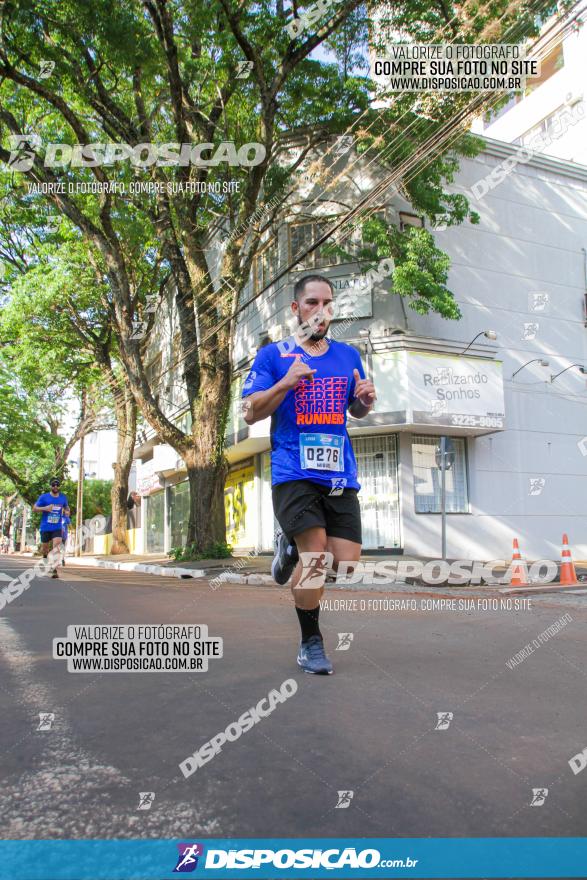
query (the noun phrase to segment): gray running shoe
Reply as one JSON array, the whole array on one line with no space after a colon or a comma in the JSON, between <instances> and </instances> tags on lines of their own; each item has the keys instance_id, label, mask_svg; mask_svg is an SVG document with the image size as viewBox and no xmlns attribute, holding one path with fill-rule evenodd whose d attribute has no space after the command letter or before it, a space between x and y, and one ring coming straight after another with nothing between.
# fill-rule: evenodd
<instances>
[{"instance_id":1,"label":"gray running shoe","mask_svg":"<svg viewBox=\"0 0 587 880\"><path fill-rule=\"evenodd\" d=\"M273 579L280 585L284 585L289 580L298 561L299 557L298 551L295 543L290 543L283 531L279 529L275 534L275 556L272 563L271 572Z\"/></svg>"}]
</instances>

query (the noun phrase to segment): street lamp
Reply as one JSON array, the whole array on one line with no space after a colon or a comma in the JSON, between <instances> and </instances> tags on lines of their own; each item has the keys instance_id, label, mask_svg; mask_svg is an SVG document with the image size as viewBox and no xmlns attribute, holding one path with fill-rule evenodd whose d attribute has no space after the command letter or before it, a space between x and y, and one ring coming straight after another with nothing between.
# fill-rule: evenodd
<instances>
[{"instance_id":1,"label":"street lamp","mask_svg":"<svg viewBox=\"0 0 587 880\"><path fill-rule=\"evenodd\" d=\"M587 374L587 369L583 365L577 364L572 364L558 373L553 375L551 374L550 380L551 384L557 377L561 375L568 370L574 367L578 367L582 374Z\"/></svg>"},{"instance_id":2,"label":"street lamp","mask_svg":"<svg viewBox=\"0 0 587 880\"><path fill-rule=\"evenodd\" d=\"M373 354L374 350L373 343L371 339L371 330L368 328L359 329L359 336L366 339L367 367L367 374L370 379L373 380Z\"/></svg>"},{"instance_id":3,"label":"street lamp","mask_svg":"<svg viewBox=\"0 0 587 880\"><path fill-rule=\"evenodd\" d=\"M359 330L359 336L366 339L367 341L367 345L372 348L371 334L371 330L368 328L364 328Z\"/></svg>"},{"instance_id":4,"label":"street lamp","mask_svg":"<svg viewBox=\"0 0 587 880\"><path fill-rule=\"evenodd\" d=\"M479 332L474 338L462 352L460 352L460 355L463 355L473 344L479 336L484 336L488 339L493 340L497 340L497 333L493 330L489 329L484 331Z\"/></svg>"},{"instance_id":5,"label":"street lamp","mask_svg":"<svg viewBox=\"0 0 587 880\"><path fill-rule=\"evenodd\" d=\"M516 375L527 366L538 361L542 367L547 367L550 365L548 360L538 358L529 361L516 370L511 377L512 381Z\"/></svg>"}]
</instances>

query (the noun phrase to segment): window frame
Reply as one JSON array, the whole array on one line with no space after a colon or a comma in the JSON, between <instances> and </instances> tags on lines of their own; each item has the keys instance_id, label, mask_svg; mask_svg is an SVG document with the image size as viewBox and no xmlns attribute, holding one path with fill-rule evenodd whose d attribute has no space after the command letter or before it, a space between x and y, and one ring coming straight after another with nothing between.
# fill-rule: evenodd
<instances>
[{"instance_id":1,"label":"window frame","mask_svg":"<svg viewBox=\"0 0 587 880\"><path fill-rule=\"evenodd\" d=\"M288 261L291 265L295 257L292 244L292 232L295 227L306 226L312 227L312 234L311 238L312 244L319 237L323 230L319 232L319 227L326 227L336 222L343 214L325 216L320 218L305 218L288 223ZM316 259L319 258L321 246L309 255L309 256L312 262L311 265L302 266L296 262L293 271L301 271L306 272L310 271L319 272L324 269L336 267L343 264L342 258L338 257L328 258L329 262L323 265L316 265ZM336 260L336 262L330 262L330 260ZM308 259L308 254L305 259Z\"/></svg>"},{"instance_id":2,"label":"window frame","mask_svg":"<svg viewBox=\"0 0 587 880\"><path fill-rule=\"evenodd\" d=\"M338 220L344 217L344 212L339 214L325 215L319 218L307 217L287 223L288 237L288 263L293 263L294 257L292 242L292 231L294 227L306 225L312 227L312 242L316 241L316 231L323 227L331 226ZM324 258L329 260L324 264L316 265L316 261L319 257L322 245L310 255L312 265L302 267L296 262L293 271L309 271L320 272L325 269L333 269L351 262L357 262L357 259L346 260L342 257ZM384 221L386 217L386 205L379 205L371 210L371 216L381 216ZM352 235L361 231L354 228L349 242L359 247L364 247L364 242L362 237L358 240L353 239Z\"/></svg>"},{"instance_id":3,"label":"window frame","mask_svg":"<svg viewBox=\"0 0 587 880\"><path fill-rule=\"evenodd\" d=\"M145 367L145 375L149 384L149 386L154 397L158 396L161 390L162 368L162 353L159 351ZM158 362L158 371L157 384L153 384L154 376L154 367Z\"/></svg>"},{"instance_id":4,"label":"window frame","mask_svg":"<svg viewBox=\"0 0 587 880\"><path fill-rule=\"evenodd\" d=\"M464 496L466 509L453 511L445 510L446 515L455 516L460 516L471 515L470 480L468 437L465 435L458 436L445 434L446 437L454 441L462 441L462 464L464 483ZM410 449L412 472L412 491L414 506L414 513L417 515L438 515L442 516L442 510L417 510L417 496L415 479L416 473L414 462L413 449L415 443L419 442L423 439L428 439L435 440L439 442L442 434L410 434ZM437 468L439 475L440 470Z\"/></svg>"},{"instance_id":5,"label":"window frame","mask_svg":"<svg viewBox=\"0 0 587 880\"><path fill-rule=\"evenodd\" d=\"M256 294L266 286L263 280L263 259L271 248L275 247L275 273L279 268L279 239L277 233L264 244L255 255L253 262L253 270L252 274L253 288L253 292Z\"/></svg>"}]
</instances>

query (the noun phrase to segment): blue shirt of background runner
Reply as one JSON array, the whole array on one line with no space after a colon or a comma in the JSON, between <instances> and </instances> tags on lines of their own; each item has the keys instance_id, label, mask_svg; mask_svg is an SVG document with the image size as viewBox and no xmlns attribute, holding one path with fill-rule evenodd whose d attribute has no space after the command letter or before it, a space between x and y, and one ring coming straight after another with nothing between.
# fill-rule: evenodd
<instances>
[{"instance_id":1,"label":"blue shirt of background runner","mask_svg":"<svg viewBox=\"0 0 587 880\"><path fill-rule=\"evenodd\" d=\"M52 511L43 511L41 517L40 531L61 531L62 507L69 507L67 498L62 492L56 497L49 492L41 495L35 505L43 507L52 504L54 508Z\"/></svg>"}]
</instances>

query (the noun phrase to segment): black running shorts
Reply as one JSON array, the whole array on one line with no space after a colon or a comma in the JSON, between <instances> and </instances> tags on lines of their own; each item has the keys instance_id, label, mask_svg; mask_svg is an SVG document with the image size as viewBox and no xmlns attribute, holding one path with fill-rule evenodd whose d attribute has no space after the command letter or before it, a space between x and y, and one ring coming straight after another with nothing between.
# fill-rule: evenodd
<instances>
[{"instance_id":1,"label":"black running shorts","mask_svg":"<svg viewBox=\"0 0 587 880\"><path fill-rule=\"evenodd\" d=\"M301 532L313 527L323 527L329 536L342 538L362 544L361 518L357 489L345 487L341 495L331 494L333 487L306 480L294 480L272 486L273 507L275 515L286 536L291 539Z\"/></svg>"},{"instance_id":2,"label":"black running shorts","mask_svg":"<svg viewBox=\"0 0 587 880\"><path fill-rule=\"evenodd\" d=\"M62 538L62 533L61 528L57 529L58 530L41 531L41 543L48 543L55 538Z\"/></svg>"}]
</instances>

